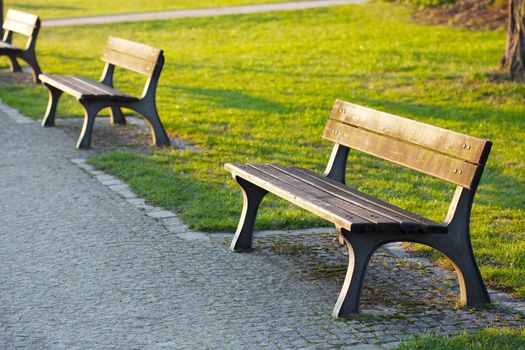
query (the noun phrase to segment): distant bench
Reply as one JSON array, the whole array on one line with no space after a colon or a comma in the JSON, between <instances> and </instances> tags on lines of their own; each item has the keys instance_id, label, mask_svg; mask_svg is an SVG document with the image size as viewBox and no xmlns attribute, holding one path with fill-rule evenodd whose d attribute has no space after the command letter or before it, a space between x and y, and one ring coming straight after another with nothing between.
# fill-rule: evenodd
<instances>
[{"instance_id":1,"label":"distant bench","mask_svg":"<svg viewBox=\"0 0 525 350\"><path fill-rule=\"evenodd\" d=\"M472 251L469 229L471 209L476 190L491 148L491 142L342 101L336 101L322 137L335 143L326 171L322 176L306 169L274 165L248 164L226 164L225 169L231 172L243 191L244 205L239 225L230 248L235 251L251 250L254 225L259 205L265 195L270 192L333 223L339 236L341 243L345 243L349 252L349 261L347 274L333 313L333 317L346 317L359 312L360 295L366 268L373 252L385 243L403 241L422 243L441 251L454 264L459 280L462 305L476 306L491 302ZM348 152L352 148L441 179L457 186L444 223L438 223L363 193L345 185L345 175Z\"/></svg>"},{"instance_id":2,"label":"distant bench","mask_svg":"<svg viewBox=\"0 0 525 350\"><path fill-rule=\"evenodd\" d=\"M38 16L16 10L8 9L5 20L2 25L3 31L3 38L0 42L0 56L7 56L10 63L10 68L12 72L20 72L21 68L16 59L22 59L31 66L33 79L34 83L39 83L38 76L41 72L36 56L35 50L37 37L40 29L41 23ZM28 37L25 48L20 48L12 44L14 34L17 34Z\"/></svg>"},{"instance_id":3,"label":"distant bench","mask_svg":"<svg viewBox=\"0 0 525 350\"><path fill-rule=\"evenodd\" d=\"M120 108L127 108L133 110L146 118L152 130L153 143L158 146L170 145L170 141L165 131L158 114L155 99L158 82L164 63L163 51L159 49L142 44L114 37L109 37L101 59L106 63L100 82L86 78L71 76L40 74L39 78L49 90L49 100L47 110L42 122L42 126L46 127L54 125L57 104L60 96L64 92L75 97L83 107L85 111L84 125L77 143L77 148L85 149L91 146L91 137L95 118L101 109L110 107L110 119L111 123L125 124L125 118ZM113 80L115 65L146 76L147 80L141 97L136 97L113 88Z\"/></svg>"}]
</instances>

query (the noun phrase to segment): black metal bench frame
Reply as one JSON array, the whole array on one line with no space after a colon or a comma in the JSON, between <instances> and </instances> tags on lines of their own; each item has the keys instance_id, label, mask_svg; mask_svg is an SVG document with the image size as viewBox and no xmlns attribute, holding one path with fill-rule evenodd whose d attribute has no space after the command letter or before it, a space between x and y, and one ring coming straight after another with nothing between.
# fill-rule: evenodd
<instances>
[{"instance_id":1,"label":"black metal bench frame","mask_svg":"<svg viewBox=\"0 0 525 350\"><path fill-rule=\"evenodd\" d=\"M324 133L323 137L335 143L326 171L322 176L305 169L285 167L277 165L241 164L225 164L226 168L241 187L244 204L239 224L230 248L236 252L251 251L254 225L260 203L269 191L333 223L341 241L348 247L349 259L347 274L333 312L333 317L348 317L359 312L360 296L366 269L370 258L377 248L389 242L416 242L435 248L451 261L457 273L460 287L460 304L474 307L488 303L490 299L478 268L471 245L469 225L474 196L491 148L491 142L342 101L336 101ZM389 161L439 178L457 186L444 222L440 224L365 194L345 185L345 177L348 153L351 148L364 152Z\"/></svg>"},{"instance_id":2,"label":"black metal bench frame","mask_svg":"<svg viewBox=\"0 0 525 350\"><path fill-rule=\"evenodd\" d=\"M8 56L11 72L21 72L22 70L16 59L24 60L32 69L33 83L39 83L38 76L41 72L36 55L36 42L41 25L40 19L35 15L15 10L8 9L5 20L2 25L3 31L3 38L0 44L0 56ZM25 49L16 47L12 44L14 33L28 37Z\"/></svg>"},{"instance_id":3,"label":"black metal bench frame","mask_svg":"<svg viewBox=\"0 0 525 350\"><path fill-rule=\"evenodd\" d=\"M41 80L47 88L49 93L49 100L46 112L42 122L43 127L54 126L57 105L61 94L65 92L77 98L85 112L84 123L76 148L83 149L90 148L93 128L96 115L104 108L110 108L110 124L126 124L126 119L120 108L128 108L142 115L149 123L151 131L153 144L157 146L168 146L170 142L158 114L156 103L156 91L161 72L164 64L164 56L162 50L138 43L115 37L109 37L102 58L106 63L103 71L101 80L97 82L86 78L45 74L40 75ZM129 95L113 88L114 74L116 66L130 70L148 77L143 90L141 98Z\"/></svg>"}]
</instances>

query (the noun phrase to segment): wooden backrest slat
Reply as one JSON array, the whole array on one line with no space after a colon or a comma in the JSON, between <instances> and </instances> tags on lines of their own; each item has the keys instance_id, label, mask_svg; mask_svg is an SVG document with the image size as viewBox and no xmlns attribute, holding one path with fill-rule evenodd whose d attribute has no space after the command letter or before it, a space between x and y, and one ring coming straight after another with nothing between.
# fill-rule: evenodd
<instances>
[{"instance_id":1,"label":"wooden backrest slat","mask_svg":"<svg viewBox=\"0 0 525 350\"><path fill-rule=\"evenodd\" d=\"M3 24L3 29L27 36L32 36L36 26L39 21L38 16L15 10L9 9L7 12L5 20Z\"/></svg>"},{"instance_id":2,"label":"wooden backrest slat","mask_svg":"<svg viewBox=\"0 0 525 350\"><path fill-rule=\"evenodd\" d=\"M102 59L105 62L128 69L135 72L149 76L152 74L162 52L162 50L153 47L119 38L113 37L109 37L105 48L103 52Z\"/></svg>"},{"instance_id":3,"label":"wooden backrest slat","mask_svg":"<svg viewBox=\"0 0 525 350\"><path fill-rule=\"evenodd\" d=\"M491 142L452 131L372 109L343 101L337 100L331 112L330 118L360 128L366 129L373 132L431 149L437 152L449 155L476 164L484 165L490 151Z\"/></svg>"},{"instance_id":4,"label":"wooden backrest slat","mask_svg":"<svg viewBox=\"0 0 525 350\"><path fill-rule=\"evenodd\" d=\"M436 152L430 149L422 147L367 130L346 124L338 120L329 119L323 135L323 137L331 141L375 156L406 167L425 173L466 188L473 189L477 184L478 179L481 173L482 166L468 162L464 160L441 153Z\"/></svg>"}]
</instances>

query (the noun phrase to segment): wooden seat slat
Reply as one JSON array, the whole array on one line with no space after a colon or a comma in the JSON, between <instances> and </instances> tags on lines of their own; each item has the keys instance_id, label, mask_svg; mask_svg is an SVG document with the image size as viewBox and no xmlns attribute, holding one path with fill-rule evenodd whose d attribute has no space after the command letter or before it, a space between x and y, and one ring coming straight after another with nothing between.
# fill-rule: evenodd
<instances>
[{"instance_id":1,"label":"wooden seat slat","mask_svg":"<svg viewBox=\"0 0 525 350\"><path fill-rule=\"evenodd\" d=\"M0 50L1 52L4 48L4 52L13 51L19 52L23 51L23 50L11 44L1 41L0 42Z\"/></svg>"},{"instance_id":2,"label":"wooden seat slat","mask_svg":"<svg viewBox=\"0 0 525 350\"><path fill-rule=\"evenodd\" d=\"M353 215L371 222L375 225L374 231L383 231L387 230L398 231L402 230L402 223L400 220L391 218L370 210L353 202L344 197L336 196L320 187L307 181L303 177L291 175L286 169L281 168L271 165L264 165L258 164L253 166L283 182L297 189L298 193L305 193L319 199L343 210L349 214ZM415 232L422 225L417 225L416 229L412 228Z\"/></svg>"},{"instance_id":3,"label":"wooden seat slat","mask_svg":"<svg viewBox=\"0 0 525 350\"><path fill-rule=\"evenodd\" d=\"M280 165L271 165L283 171L298 177L303 181L319 188L319 189L339 198L354 204L371 212L388 218L399 223L402 231L409 232L417 231L430 232L446 232L446 227L419 215L415 214L371 196L339 183L333 180L306 169L285 167Z\"/></svg>"},{"instance_id":4,"label":"wooden seat slat","mask_svg":"<svg viewBox=\"0 0 525 350\"><path fill-rule=\"evenodd\" d=\"M373 229L375 224L365 219L350 213L338 207L324 201L317 197L304 192L299 191L294 187L262 171L255 166L251 165L231 164L227 164L226 169L239 176L246 179L299 206L341 226L354 231L359 232Z\"/></svg>"},{"instance_id":5,"label":"wooden seat slat","mask_svg":"<svg viewBox=\"0 0 525 350\"><path fill-rule=\"evenodd\" d=\"M137 100L137 98L98 82L86 78L82 78L71 76L67 76L43 74L40 76L41 82L52 84L78 99L94 99L101 98L105 99L109 98L120 101L132 101Z\"/></svg>"}]
</instances>

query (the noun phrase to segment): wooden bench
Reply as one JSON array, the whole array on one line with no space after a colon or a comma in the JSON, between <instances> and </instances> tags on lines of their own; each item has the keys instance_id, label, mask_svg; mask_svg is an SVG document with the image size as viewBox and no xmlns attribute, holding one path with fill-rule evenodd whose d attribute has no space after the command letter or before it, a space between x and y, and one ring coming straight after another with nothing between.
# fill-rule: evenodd
<instances>
[{"instance_id":1,"label":"wooden bench","mask_svg":"<svg viewBox=\"0 0 525 350\"><path fill-rule=\"evenodd\" d=\"M41 72L36 56L35 50L37 37L39 32L41 23L38 16L15 10L8 9L5 20L2 25L3 31L3 38L0 42L0 56L7 56L10 63L10 70L13 72L20 72L21 68L16 59L21 59L28 63L32 70L33 81L39 84L38 76ZM28 37L27 43L24 49L17 47L12 44L14 34L17 34Z\"/></svg>"},{"instance_id":2,"label":"wooden bench","mask_svg":"<svg viewBox=\"0 0 525 350\"><path fill-rule=\"evenodd\" d=\"M243 193L244 205L239 225L230 248L235 251L251 250L254 225L259 205L265 195L270 192L333 223L339 236L341 243L346 244L349 252L349 262L346 277L333 312L333 317L346 317L359 312L359 300L366 268L370 258L376 249L386 243L400 241L416 242L430 246L440 251L451 261L457 272L460 287L461 305L476 306L491 302L474 257L470 241L469 224L473 199L491 147L491 142L342 101L336 101L323 134L324 138L335 143L326 171L322 176L306 169L274 165L248 164L226 164L225 167L239 184ZM438 223L363 193L345 185L345 175L348 152L352 148L444 180L457 186L444 223Z\"/></svg>"},{"instance_id":3,"label":"wooden bench","mask_svg":"<svg viewBox=\"0 0 525 350\"><path fill-rule=\"evenodd\" d=\"M91 146L91 137L95 118L101 109L110 107L110 123L126 124L126 120L120 108L131 109L146 118L152 131L153 144L160 146L170 145L170 142L159 117L156 105L156 90L164 62L163 50L134 42L114 37L109 37L101 58L106 64L99 82L86 78L71 76L40 74L39 78L49 90L49 100L46 112L42 122L43 127L54 126L56 109L60 96L64 92L75 97L83 107L85 112L84 124L77 144L77 148L85 149ZM113 88L113 82L115 66L121 67L147 77L142 96L136 97Z\"/></svg>"}]
</instances>

